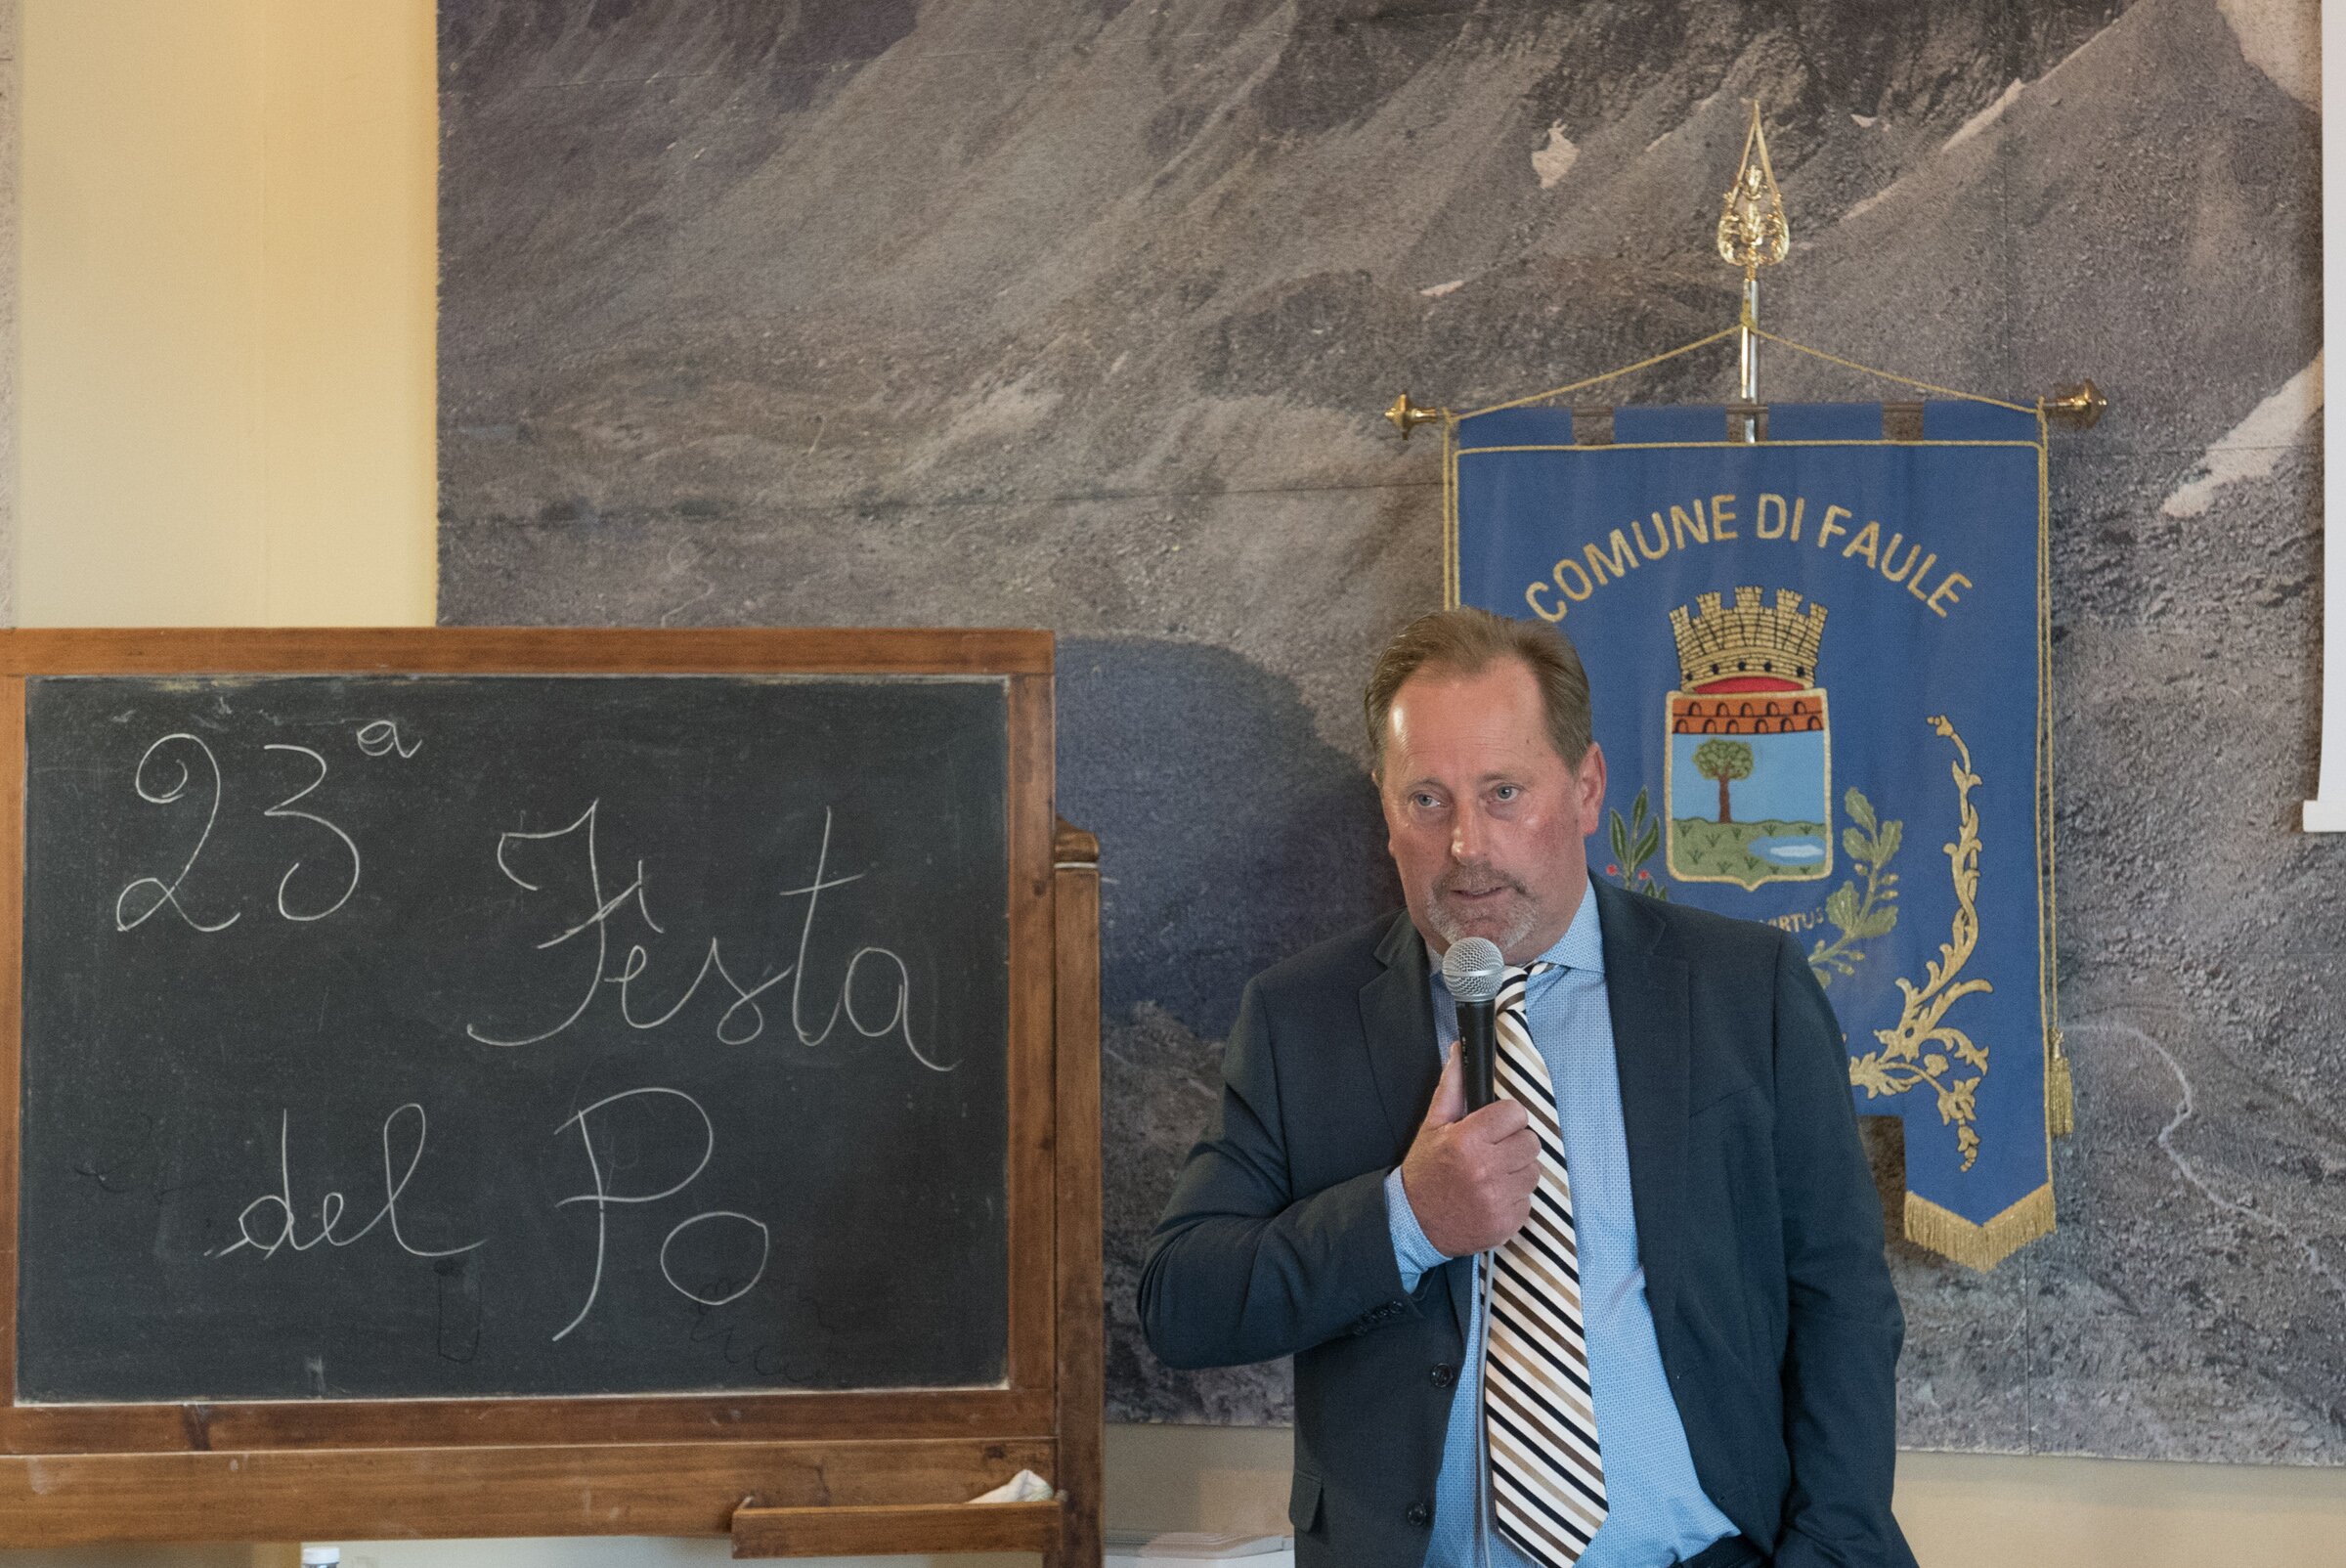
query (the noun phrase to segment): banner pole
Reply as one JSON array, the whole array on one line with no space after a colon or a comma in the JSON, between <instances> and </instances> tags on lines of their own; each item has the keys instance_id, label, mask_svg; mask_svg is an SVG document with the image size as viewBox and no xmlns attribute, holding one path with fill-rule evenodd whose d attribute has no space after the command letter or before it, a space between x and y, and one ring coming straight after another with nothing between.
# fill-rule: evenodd
<instances>
[{"instance_id":1,"label":"banner pole","mask_svg":"<svg viewBox=\"0 0 2346 1568\"><path fill-rule=\"evenodd\" d=\"M1756 276L1747 275L1743 288L1743 306L1739 336L1740 352L1739 360L1741 400L1748 405L1760 402L1759 344L1755 331L1759 319L1759 283Z\"/></svg>"},{"instance_id":2,"label":"banner pole","mask_svg":"<svg viewBox=\"0 0 2346 1568\"><path fill-rule=\"evenodd\" d=\"M1716 239L1719 257L1743 271L1743 287L1738 327L1740 399L1729 417L1730 439L1743 444L1757 444L1764 433L1760 404L1758 270L1782 263L1789 251L1789 231L1781 196L1768 159L1758 100L1753 100L1746 143L1735 179L1722 197L1722 208Z\"/></svg>"},{"instance_id":3,"label":"banner pole","mask_svg":"<svg viewBox=\"0 0 2346 1568\"><path fill-rule=\"evenodd\" d=\"M1740 412L1735 414L1736 425L1732 438L1745 444L1756 444L1760 438L1760 347L1758 330L1759 284L1755 270L1746 269L1739 326Z\"/></svg>"}]
</instances>

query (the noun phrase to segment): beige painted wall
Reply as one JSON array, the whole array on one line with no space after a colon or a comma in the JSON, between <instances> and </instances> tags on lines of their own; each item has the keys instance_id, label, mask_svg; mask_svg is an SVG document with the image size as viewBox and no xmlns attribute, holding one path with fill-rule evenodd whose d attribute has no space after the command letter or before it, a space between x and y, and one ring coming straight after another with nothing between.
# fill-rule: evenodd
<instances>
[{"instance_id":1,"label":"beige painted wall","mask_svg":"<svg viewBox=\"0 0 2346 1568\"><path fill-rule=\"evenodd\" d=\"M427 623L432 617L435 79L430 0L22 0L22 453L17 598L26 624ZM1925 1567L2048 1561L2082 1568L2329 1563L2346 1557L2346 1472L1948 1455L1907 1455L1898 1505ZM1151 1529L1283 1530L1286 1432L1119 1426L1108 1433L1109 1522ZM727 1561L717 1542L354 1543L347 1560L391 1568L641 1568ZM0 1562L274 1568L283 1547L0 1554ZM956 1568L1032 1559L965 1556Z\"/></svg>"},{"instance_id":2,"label":"beige painted wall","mask_svg":"<svg viewBox=\"0 0 2346 1568\"><path fill-rule=\"evenodd\" d=\"M2312 1568L2346 1562L2346 1471L1909 1452L1900 1457L1895 1510L1924 1568ZM1114 1427L1108 1449L1110 1519L1132 1528L1284 1531L1289 1433L1187 1427Z\"/></svg>"},{"instance_id":3,"label":"beige painted wall","mask_svg":"<svg viewBox=\"0 0 2346 1568\"><path fill-rule=\"evenodd\" d=\"M433 612L436 79L431 5L413 0L22 0L21 469L16 605L22 625L428 623Z\"/></svg>"}]
</instances>

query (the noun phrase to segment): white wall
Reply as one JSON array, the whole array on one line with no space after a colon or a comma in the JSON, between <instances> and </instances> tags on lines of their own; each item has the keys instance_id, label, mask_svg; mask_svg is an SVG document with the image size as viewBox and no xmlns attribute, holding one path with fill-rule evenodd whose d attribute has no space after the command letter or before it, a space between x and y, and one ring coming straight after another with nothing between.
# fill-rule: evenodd
<instances>
[{"instance_id":1,"label":"white wall","mask_svg":"<svg viewBox=\"0 0 2346 1568\"><path fill-rule=\"evenodd\" d=\"M2346 107L2346 0L2322 0L2323 183L2324 253L2324 566L2323 717L2317 799L2306 803L2302 821L2306 831L2346 831L2346 526L2332 530L2328 518L2346 519L2346 418L2333 412L2346 408L2346 243L2333 250L2326 245L2326 233L2333 227L2346 236L2346 114L2328 114L2329 106Z\"/></svg>"}]
</instances>

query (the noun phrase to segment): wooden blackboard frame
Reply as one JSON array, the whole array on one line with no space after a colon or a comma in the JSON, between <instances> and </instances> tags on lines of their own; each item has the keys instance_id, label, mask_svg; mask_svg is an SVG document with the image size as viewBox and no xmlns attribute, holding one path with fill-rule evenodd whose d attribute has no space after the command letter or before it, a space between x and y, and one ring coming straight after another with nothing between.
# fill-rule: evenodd
<instances>
[{"instance_id":1,"label":"wooden blackboard frame","mask_svg":"<svg viewBox=\"0 0 2346 1568\"><path fill-rule=\"evenodd\" d=\"M1097 843L1054 818L1053 637L1046 632L985 630L193 629L0 631L0 1546L49 1546L103 1542L592 1534L734 1534L737 1555L951 1549L1037 1549L1055 1564L1098 1564L1102 1399ZM1000 1388L592 1397L24 1406L17 1403L16 1345L26 679L52 675L920 674L1002 676L1007 689L1010 987L1008 1169L1009 1345ZM1060 1498L1048 1503L954 1507L1024 1467L1053 1479Z\"/></svg>"}]
</instances>

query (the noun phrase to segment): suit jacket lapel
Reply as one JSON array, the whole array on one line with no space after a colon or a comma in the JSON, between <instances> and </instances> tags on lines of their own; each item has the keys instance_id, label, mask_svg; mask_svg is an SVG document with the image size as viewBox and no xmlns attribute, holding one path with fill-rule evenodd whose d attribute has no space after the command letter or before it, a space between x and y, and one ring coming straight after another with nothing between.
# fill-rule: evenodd
<instances>
[{"instance_id":1,"label":"suit jacket lapel","mask_svg":"<svg viewBox=\"0 0 2346 1568\"><path fill-rule=\"evenodd\" d=\"M1439 1080L1441 1061L1437 1051L1429 961L1424 944L1406 912L1398 916L1375 953L1385 970L1360 991L1360 1009L1370 1070L1392 1136L1391 1161L1398 1163L1406 1154ZM1454 1263L1445 1267L1453 1306L1461 1335L1471 1309L1471 1268Z\"/></svg>"},{"instance_id":2,"label":"suit jacket lapel","mask_svg":"<svg viewBox=\"0 0 2346 1568\"><path fill-rule=\"evenodd\" d=\"M1371 1074L1391 1132L1394 1162L1408 1151L1439 1077L1440 1062L1436 1051L1428 961L1425 947L1406 912L1398 916L1375 952L1385 969L1360 992L1360 1009Z\"/></svg>"},{"instance_id":3,"label":"suit jacket lapel","mask_svg":"<svg viewBox=\"0 0 2346 1568\"><path fill-rule=\"evenodd\" d=\"M1633 1208L1649 1301L1658 1324L1664 1320L1678 1280L1679 1240L1686 1220L1683 1207L1691 1043L1686 962L1658 950L1664 928L1639 895L1595 883L1606 968L1606 981L1630 1170Z\"/></svg>"}]
</instances>

